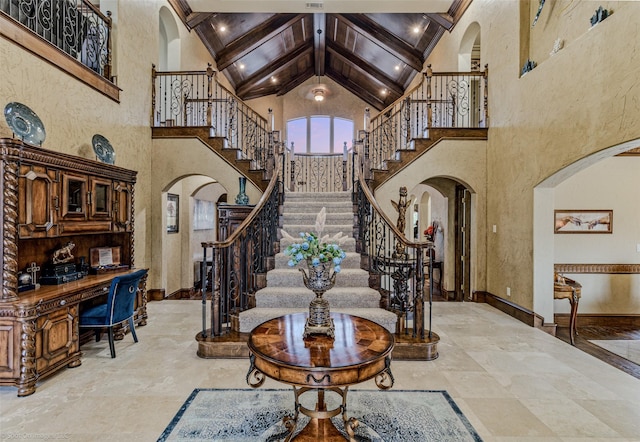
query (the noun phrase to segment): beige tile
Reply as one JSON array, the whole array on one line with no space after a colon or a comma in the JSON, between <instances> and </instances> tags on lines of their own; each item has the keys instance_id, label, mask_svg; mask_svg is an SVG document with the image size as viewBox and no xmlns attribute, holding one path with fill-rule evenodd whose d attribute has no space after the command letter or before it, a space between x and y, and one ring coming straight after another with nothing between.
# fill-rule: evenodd
<instances>
[{"instance_id":1,"label":"beige tile","mask_svg":"<svg viewBox=\"0 0 640 442\"><path fill-rule=\"evenodd\" d=\"M439 359L427 362L392 361L396 389L447 390L485 442L640 441L640 381L540 331L527 326L486 305L470 303L438 303L434 308L434 330L440 334ZM247 359L214 360L197 358L195 336L201 329L201 302L183 301L150 302L148 325L136 328L140 343L134 344L130 336L116 343L117 358L111 360L106 340L84 344L82 365L74 369L66 369L39 383L35 395L18 399L14 387L0 387L0 439L50 440L63 437L72 441L155 441L182 405L194 388L248 388L245 379L249 364ZM288 388L269 378L262 388ZM376 389L374 381L368 381L352 388Z\"/></svg>"}]
</instances>

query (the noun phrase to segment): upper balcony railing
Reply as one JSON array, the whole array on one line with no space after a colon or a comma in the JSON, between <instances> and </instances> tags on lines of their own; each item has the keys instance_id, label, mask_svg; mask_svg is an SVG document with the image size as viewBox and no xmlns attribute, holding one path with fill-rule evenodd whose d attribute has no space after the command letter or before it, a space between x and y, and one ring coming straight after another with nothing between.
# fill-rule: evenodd
<instances>
[{"instance_id":1,"label":"upper balcony railing","mask_svg":"<svg viewBox=\"0 0 640 442\"><path fill-rule=\"evenodd\" d=\"M238 149L241 158L252 160L252 169L267 168L267 160L273 156L271 137L273 129L267 120L254 111L241 100L217 81L217 72L209 66L206 71L184 71L164 72L156 71L154 64L152 71L152 127L209 127L211 136L227 138L228 147Z\"/></svg>"},{"instance_id":2,"label":"upper balcony railing","mask_svg":"<svg viewBox=\"0 0 640 442\"><path fill-rule=\"evenodd\" d=\"M106 79L111 80L111 13L104 14L87 0L0 0L0 12L27 28L32 32L70 56L74 58Z\"/></svg>"},{"instance_id":3,"label":"upper balcony railing","mask_svg":"<svg viewBox=\"0 0 640 442\"><path fill-rule=\"evenodd\" d=\"M488 82L488 67L483 71L471 72L433 73L429 64L425 72L423 81L399 100L384 110L369 122L367 140L370 163L374 169L384 169L386 160L396 159L399 151L413 149L413 140L429 137L429 128L488 128L488 106L487 102Z\"/></svg>"}]
</instances>

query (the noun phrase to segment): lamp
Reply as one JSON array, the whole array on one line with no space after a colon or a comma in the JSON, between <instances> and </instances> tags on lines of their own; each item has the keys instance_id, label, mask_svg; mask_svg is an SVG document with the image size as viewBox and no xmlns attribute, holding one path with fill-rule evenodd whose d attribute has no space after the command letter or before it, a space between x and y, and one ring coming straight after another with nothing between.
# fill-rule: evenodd
<instances>
[{"instance_id":1,"label":"lamp","mask_svg":"<svg viewBox=\"0 0 640 442\"><path fill-rule=\"evenodd\" d=\"M322 102L324 99L324 90L320 89L315 89L313 92L313 96L315 101L318 102Z\"/></svg>"}]
</instances>

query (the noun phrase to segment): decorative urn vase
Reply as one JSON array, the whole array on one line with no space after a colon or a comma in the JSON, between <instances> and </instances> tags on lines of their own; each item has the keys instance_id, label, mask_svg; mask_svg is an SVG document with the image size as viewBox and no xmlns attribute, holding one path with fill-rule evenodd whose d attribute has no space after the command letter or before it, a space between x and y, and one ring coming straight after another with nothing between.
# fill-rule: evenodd
<instances>
[{"instance_id":1,"label":"decorative urn vase","mask_svg":"<svg viewBox=\"0 0 640 442\"><path fill-rule=\"evenodd\" d=\"M246 177L239 177L239 192L235 200L236 204L241 205L248 205L249 203L249 199L248 194L247 196L245 192L246 190Z\"/></svg>"},{"instance_id":2,"label":"decorative urn vase","mask_svg":"<svg viewBox=\"0 0 640 442\"><path fill-rule=\"evenodd\" d=\"M304 283L307 288L315 293L316 298L311 301L309 308L309 316L306 323L303 338L305 338L312 334L325 334L332 338L335 338L335 327L333 321L330 317L330 313L329 302L323 298L324 292L330 289L334 286L336 277L336 272L331 273L332 267L332 262L328 262L320 263L314 266L311 261L307 260L308 275L303 269L299 269L303 274Z\"/></svg>"}]
</instances>

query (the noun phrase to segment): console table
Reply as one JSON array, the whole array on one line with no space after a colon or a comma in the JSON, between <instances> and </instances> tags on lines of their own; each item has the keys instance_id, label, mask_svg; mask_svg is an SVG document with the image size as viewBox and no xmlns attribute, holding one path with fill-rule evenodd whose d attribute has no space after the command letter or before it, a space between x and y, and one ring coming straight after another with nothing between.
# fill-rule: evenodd
<instances>
[{"instance_id":1,"label":"console table","mask_svg":"<svg viewBox=\"0 0 640 442\"><path fill-rule=\"evenodd\" d=\"M296 441L344 441L346 437L331 423L331 418L341 413L349 441L355 442L354 430L359 424L356 418L346 416L348 387L374 378L379 389L392 388L394 381L390 368L394 339L392 334L383 327L366 319L345 314L331 313L335 326L335 339L324 335L313 335L303 339L307 313L296 313L269 320L258 326L251 332L248 341L250 353L250 366L247 376L247 383L254 388L262 386L265 376L293 386L295 399L294 417L286 416L282 421L289 431L286 441L293 440L294 434ZM306 392L317 392L317 404L314 411L300 404L299 397ZM329 411L325 402L325 393L335 393L341 397L341 405ZM296 435L296 427L299 411L311 418L306 427Z\"/></svg>"}]
</instances>

